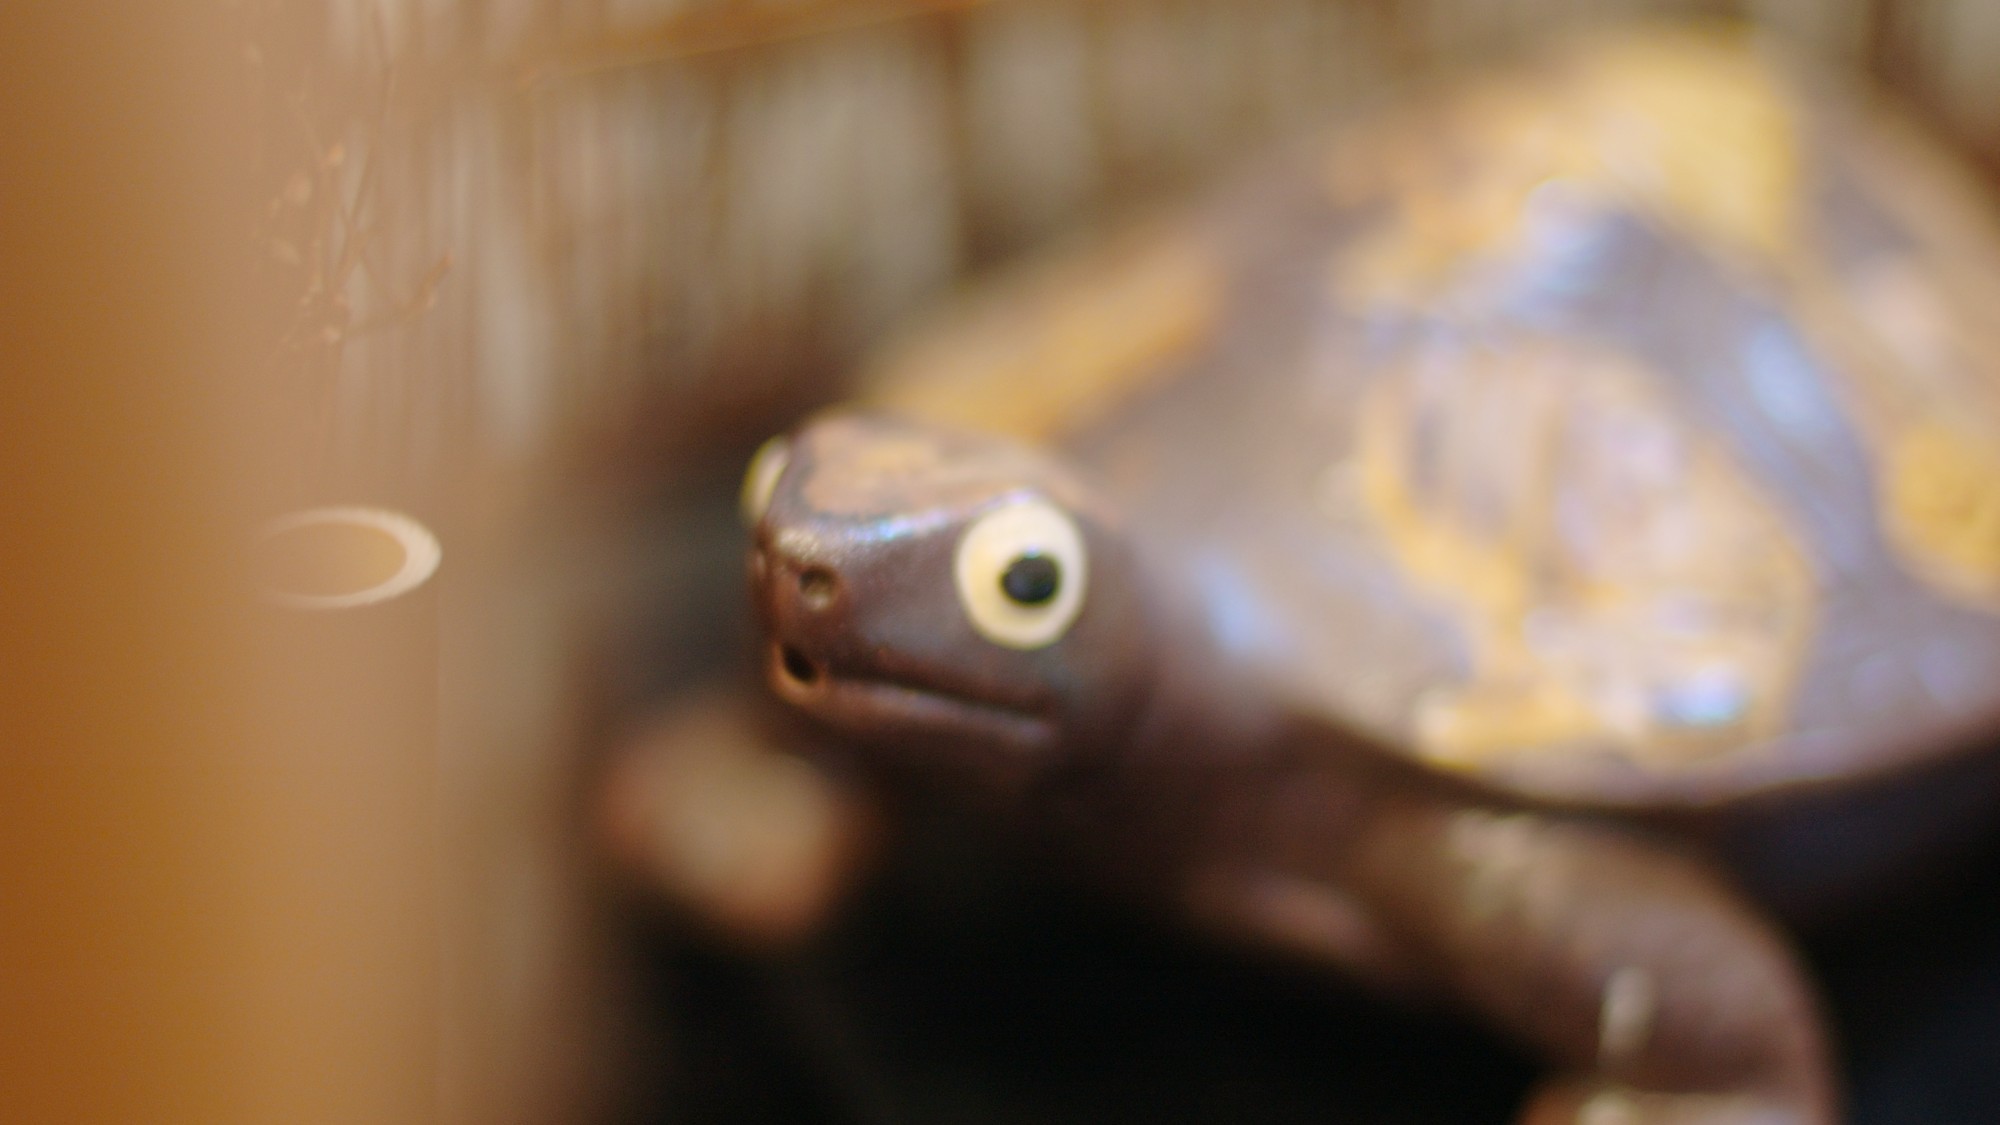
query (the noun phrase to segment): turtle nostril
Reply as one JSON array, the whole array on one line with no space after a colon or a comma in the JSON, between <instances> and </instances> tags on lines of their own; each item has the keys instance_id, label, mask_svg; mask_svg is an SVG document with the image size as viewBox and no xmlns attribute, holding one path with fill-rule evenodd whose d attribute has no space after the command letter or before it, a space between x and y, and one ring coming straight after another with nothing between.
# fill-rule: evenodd
<instances>
[{"instance_id":1,"label":"turtle nostril","mask_svg":"<svg viewBox=\"0 0 2000 1125\"><path fill-rule=\"evenodd\" d=\"M821 675L819 667L794 646L787 644L780 648L780 664L787 676L802 686L809 686L817 682Z\"/></svg>"},{"instance_id":2,"label":"turtle nostril","mask_svg":"<svg viewBox=\"0 0 2000 1125\"><path fill-rule=\"evenodd\" d=\"M832 605L838 592L838 580L832 572L822 567L810 567L800 572L798 579L800 597L807 609L817 612L823 611Z\"/></svg>"}]
</instances>

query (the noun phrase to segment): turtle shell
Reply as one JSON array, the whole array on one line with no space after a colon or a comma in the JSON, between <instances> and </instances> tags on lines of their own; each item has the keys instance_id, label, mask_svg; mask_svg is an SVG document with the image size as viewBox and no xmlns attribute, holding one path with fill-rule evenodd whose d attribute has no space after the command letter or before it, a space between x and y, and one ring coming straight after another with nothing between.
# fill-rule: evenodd
<instances>
[{"instance_id":1,"label":"turtle shell","mask_svg":"<svg viewBox=\"0 0 2000 1125\"><path fill-rule=\"evenodd\" d=\"M1367 734L1413 759L1539 800L1608 804L1711 802L1784 786L1904 768L1970 748L2000 720L2000 228L1974 177L1880 105L1737 31L1659 30L1570 42L1529 62L1441 86L1277 156L1190 210L1150 218L1030 267L973 297L885 357L863 397L929 417L1005 430L1058 448L1095 469L1177 591L1203 609L1219 643L1290 709Z\"/></svg>"}]
</instances>

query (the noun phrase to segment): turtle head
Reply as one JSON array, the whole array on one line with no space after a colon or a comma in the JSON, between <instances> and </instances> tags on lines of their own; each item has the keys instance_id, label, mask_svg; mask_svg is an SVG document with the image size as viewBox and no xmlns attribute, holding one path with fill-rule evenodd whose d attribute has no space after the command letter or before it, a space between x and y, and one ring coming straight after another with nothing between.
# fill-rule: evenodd
<instances>
[{"instance_id":1,"label":"turtle head","mask_svg":"<svg viewBox=\"0 0 2000 1125\"><path fill-rule=\"evenodd\" d=\"M1101 745L1129 727L1150 686L1152 641L1132 547L1118 531L1106 503L1075 473L1048 454L1002 439L863 414L837 412L765 445L744 481L744 515L754 528L750 565L753 592L767 635L767 676L781 698L901 760L1016 788Z\"/></svg>"}]
</instances>

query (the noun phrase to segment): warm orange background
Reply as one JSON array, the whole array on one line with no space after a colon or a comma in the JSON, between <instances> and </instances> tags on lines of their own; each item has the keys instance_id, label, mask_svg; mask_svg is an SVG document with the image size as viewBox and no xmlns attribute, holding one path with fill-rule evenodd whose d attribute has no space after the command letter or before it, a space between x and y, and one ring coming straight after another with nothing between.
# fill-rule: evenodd
<instances>
[{"instance_id":1,"label":"warm orange background","mask_svg":"<svg viewBox=\"0 0 2000 1125\"><path fill-rule=\"evenodd\" d=\"M0 537L0 1122L396 1122L434 1119L436 1056L428 753L406 741L423 702L369 695L364 673L338 659L347 639L305 635L254 613L236 573L258 482L286 446L251 414L247 326L237 321L250 215L238 37L227 26L227 4L32 4L10 7L0 45Z\"/></svg>"}]
</instances>

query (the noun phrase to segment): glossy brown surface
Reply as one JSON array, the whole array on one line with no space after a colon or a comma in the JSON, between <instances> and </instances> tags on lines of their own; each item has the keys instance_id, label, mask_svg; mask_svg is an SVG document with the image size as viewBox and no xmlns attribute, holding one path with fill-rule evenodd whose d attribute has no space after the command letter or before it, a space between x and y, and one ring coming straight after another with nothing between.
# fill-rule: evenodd
<instances>
[{"instance_id":1,"label":"glossy brown surface","mask_svg":"<svg viewBox=\"0 0 2000 1125\"><path fill-rule=\"evenodd\" d=\"M887 365L866 411L827 414L765 448L745 485L752 577L778 696L871 749L884 772L941 778L1003 810L1076 878L1169 908L1212 933L1330 965L1392 993L1446 998L1534 1049L1554 1070L1522 1110L1526 1122L1829 1122L1840 1102L1818 1001L1788 942L1746 890L1796 908L1911 860L1992 808L1996 771L1977 755L2000 702L2000 619L1991 612L2000 417L1985 389L1995 354L1965 297L2000 275L1990 214L1967 205L1948 252L1911 194L1958 201L1948 169L1911 162L1891 181L1855 169L1906 136L1734 35L1702 29L1574 43L1528 67L1441 90L1274 161L1188 214L1017 279ZM1009 578L1031 561L1054 578L1023 597Z\"/></svg>"},{"instance_id":2,"label":"glossy brown surface","mask_svg":"<svg viewBox=\"0 0 2000 1125\"><path fill-rule=\"evenodd\" d=\"M1458 87L1275 160L1175 226L1157 222L1015 281L927 340L896 352L876 397L927 417L976 418L1056 444L1095 472L1190 605L1293 706L1357 726L1422 759L1534 797L1623 804L1708 801L1786 784L1882 771L1966 749L2000 708L2000 622L1990 593L2000 581L2000 341L1978 312L2000 287L2000 236L1960 170L1852 92L1793 76L1750 44L1668 36L1561 54L1540 72Z\"/></svg>"}]
</instances>

